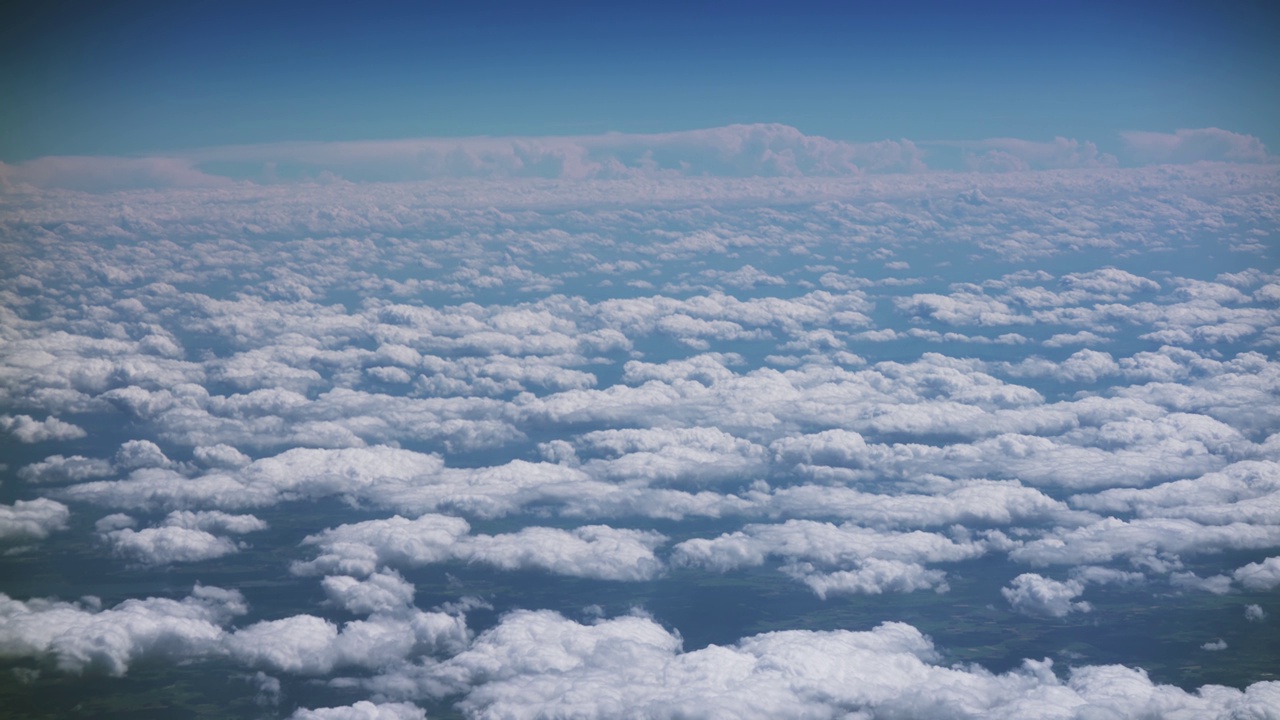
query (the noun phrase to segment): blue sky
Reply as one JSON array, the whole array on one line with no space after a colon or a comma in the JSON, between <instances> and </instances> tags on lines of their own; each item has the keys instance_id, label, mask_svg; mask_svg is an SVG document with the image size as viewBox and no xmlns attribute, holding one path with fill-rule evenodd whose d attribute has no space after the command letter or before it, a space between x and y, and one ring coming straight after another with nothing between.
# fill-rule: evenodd
<instances>
[{"instance_id":1,"label":"blue sky","mask_svg":"<svg viewBox=\"0 0 1280 720\"><path fill-rule=\"evenodd\" d=\"M53 154L140 154L223 144L473 135L569 135L607 132L663 132L740 123L779 122L812 134L853 141L1071 137L1092 140L1107 151L1121 131L1221 127L1280 146L1274 12L1264 3L935 2L827 4L810 2L654 4L620 7L605 3L467 3L465 9L432 3L376 2L355 11L346 3L253 3L232 1L180 3L21 3L0 22L0 160L12 162Z\"/></svg>"}]
</instances>

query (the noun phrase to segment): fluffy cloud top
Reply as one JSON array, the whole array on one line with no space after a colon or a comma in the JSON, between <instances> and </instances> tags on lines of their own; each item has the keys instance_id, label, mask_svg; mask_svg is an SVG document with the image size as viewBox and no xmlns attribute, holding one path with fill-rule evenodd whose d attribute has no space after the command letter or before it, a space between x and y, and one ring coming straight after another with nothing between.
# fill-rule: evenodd
<instances>
[{"instance_id":1,"label":"fluffy cloud top","mask_svg":"<svg viewBox=\"0 0 1280 720\"><path fill-rule=\"evenodd\" d=\"M12 505L0 505L0 540L11 540L40 539L48 536L51 532L64 529L67 525L70 515L70 509L61 503L45 498L30 501L18 500Z\"/></svg>"},{"instance_id":2,"label":"fluffy cloud top","mask_svg":"<svg viewBox=\"0 0 1280 720\"><path fill-rule=\"evenodd\" d=\"M340 526L309 537L303 542L320 548L317 559L294 564L294 571L301 574L338 572L353 575L371 575L381 566L414 567L451 560L485 563L504 569L539 569L565 575L613 580L650 580L662 570L662 562L655 557L653 550L666 542L666 537L656 532L621 529L598 525L566 530L532 526L513 533L494 535L471 535L468 522L456 517L428 514L413 520L398 517Z\"/></svg>"},{"instance_id":3,"label":"fluffy cloud top","mask_svg":"<svg viewBox=\"0 0 1280 720\"><path fill-rule=\"evenodd\" d=\"M290 720L427 720L425 711L409 703L374 703L367 701L360 701L348 706L307 709L300 709L290 716Z\"/></svg>"},{"instance_id":4,"label":"fluffy cloud top","mask_svg":"<svg viewBox=\"0 0 1280 720\"><path fill-rule=\"evenodd\" d=\"M1280 557L1270 557L1259 563L1251 563L1235 570L1233 574L1234 579L1247 589L1254 590L1269 590L1280 585Z\"/></svg>"},{"instance_id":5,"label":"fluffy cloud top","mask_svg":"<svg viewBox=\"0 0 1280 720\"><path fill-rule=\"evenodd\" d=\"M266 523L252 515L233 515L217 511L176 511L169 514L160 526L135 530L131 527L113 527L116 523L104 523L110 516L99 523L104 539L117 555L152 565L209 560L234 553L239 550L238 543L225 536L215 535L214 532L241 534L263 530L267 527Z\"/></svg>"},{"instance_id":6,"label":"fluffy cloud top","mask_svg":"<svg viewBox=\"0 0 1280 720\"><path fill-rule=\"evenodd\" d=\"M99 671L122 676L131 663L144 656L180 659L214 652L224 633L223 625L231 619L248 611L243 598L237 591L197 585L189 597L179 600L161 598L131 599L105 611L63 602L44 600L18 601L0 593L0 654L7 657L36 655L53 657L59 668L72 672Z\"/></svg>"},{"instance_id":7,"label":"fluffy cloud top","mask_svg":"<svg viewBox=\"0 0 1280 720\"><path fill-rule=\"evenodd\" d=\"M1014 610L1025 614L1059 618L1076 611L1087 612L1091 609L1090 603L1072 601L1083 592L1084 584L1076 580L1060 582L1032 573L1025 573L1015 577L1010 587L1002 588L1001 592Z\"/></svg>"},{"instance_id":8,"label":"fluffy cloud top","mask_svg":"<svg viewBox=\"0 0 1280 720\"><path fill-rule=\"evenodd\" d=\"M27 415L10 416L6 415L0 415L0 429L6 430L22 443L34 443L53 440L71 440L83 438L87 433L80 427L51 416L42 421L38 421Z\"/></svg>"},{"instance_id":9,"label":"fluffy cloud top","mask_svg":"<svg viewBox=\"0 0 1280 720\"><path fill-rule=\"evenodd\" d=\"M942 666L931 642L910 625L889 622L867 631L790 631L751 636L735 644L682 652L680 639L648 618L631 616L584 626L547 611L511 613L496 627L481 634L469 649L443 662L406 675L388 675L371 682L372 687L431 694L463 693L462 711L478 717L688 717L805 718L855 714L859 717L1051 718L1167 716L1180 713L1207 718L1269 717L1280 695L1280 683L1259 683L1244 691L1210 685L1195 693L1152 683L1145 673L1116 665L1075 668L1064 681L1055 674L1051 661L1026 661L1022 667L999 676L976 668Z\"/></svg>"}]
</instances>

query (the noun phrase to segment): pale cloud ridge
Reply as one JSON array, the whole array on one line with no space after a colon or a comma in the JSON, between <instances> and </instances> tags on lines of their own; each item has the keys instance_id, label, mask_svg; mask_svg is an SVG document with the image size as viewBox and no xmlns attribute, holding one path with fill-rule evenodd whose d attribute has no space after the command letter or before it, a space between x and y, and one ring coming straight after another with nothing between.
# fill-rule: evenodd
<instances>
[{"instance_id":1,"label":"pale cloud ridge","mask_svg":"<svg viewBox=\"0 0 1280 720\"><path fill-rule=\"evenodd\" d=\"M1275 158L1258 138L1212 127L1200 129L1180 129L1172 133L1147 132L1133 131L1122 133L1126 156L1139 163L1183 163L1208 161L1257 163L1262 162L1275 162Z\"/></svg>"},{"instance_id":2,"label":"pale cloud ridge","mask_svg":"<svg viewBox=\"0 0 1280 720\"><path fill-rule=\"evenodd\" d=\"M0 183L9 188L25 186L95 191L161 187L170 188L231 187L246 180L271 183L291 178L308 182L523 178L573 181L689 177L844 177L875 173L918 173L932 169L992 172L1025 172L1050 169L1114 168L1117 157L1099 150L1093 141L1057 137L1049 142L1011 138L956 142L895 140L848 142L807 134L782 124L751 124L653 134L608 133L592 136L432 138L368 141L298 142L206 148L154 157L43 157L16 164L0 164ZM1253 163L1274 161L1258 138L1211 127L1168 133L1130 132L1122 134L1125 161L1139 165L1209 161ZM212 169L229 165L254 168L251 177L233 179ZM944 156L961 151L959 166Z\"/></svg>"}]
</instances>

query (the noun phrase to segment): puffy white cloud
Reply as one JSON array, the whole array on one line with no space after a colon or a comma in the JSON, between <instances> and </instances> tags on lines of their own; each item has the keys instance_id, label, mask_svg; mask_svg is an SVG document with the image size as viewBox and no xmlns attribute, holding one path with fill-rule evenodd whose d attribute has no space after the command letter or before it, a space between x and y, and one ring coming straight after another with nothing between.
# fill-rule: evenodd
<instances>
[{"instance_id":1,"label":"puffy white cloud","mask_svg":"<svg viewBox=\"0 0 1280 720\"><path fill-rule=\"evenodd\" d=\"M1280 412L1268 398L1280 385L1280 364L1257 352L1246 352L1221 362L1203 361L1194 369L1197 376L1183 382L1161 381L1120 388L1115 392L1118 396L1139 399L1179 412L1204 414L1227 423L1243 432L1269 432L1280 419Z\"/></svg>"},{"instance_id":2,"label":"puffy white cloud","mask_svg":"<svg viewBox=\"0 0 1280 720\"><path fill-rule=\"evenodd\" d=\"M131 599L105 610L51 600L18 601L0 593L0 655L10 657L51 656L61 669L72 672L99 671L122 676L131 663L144 657L189 658L215 653L224 633L223 627L230 619L248 611L243 599L238 591L197 585L189 596L181 600L163 598Z\"/></svg>"},{"instance_id":3,"label":"puffy white cloud","mask_svg":"<svg viewBox=\"0 0 1280 720\"><path fill-rule=\"evenodd\" d=\"M830 572L817 571L811 563L800 563L784 568L786 572L806 584L820 598L825 599L828 595L843 594L864 594L875 595L893 592L907 593L930 588L940 593L948 590L945 571L927 569L917 563L867 558L858 561L855 569Z\"/></svg>"},{"instance_id":4,"label":"puffy white cloud","mask_svg":"<svg viewBox=\"0 0 1280 720\"><path fill-rule=\"evenodd\" d=\"M413 567L453 560L484 563L503 569L541 569L557 574L613 580L647 580L662 571L662 564L652 551L666 542L666 537L656 532L613 528L600 525L579 527L572 530L531 526L513 533L493 535L471 535L468 522L456 517L428 514L413 520L398 517L339 526L305 538L304 543L319 547L318 557L293 565L296 573L339 572L354 575L370 575L383 566Z\"/></svg>"},{"instance_id":5,"label":"puffy white cloud","mask_svg":"<svg viewBox=\"0 0 1280 720\"><path fill-rule=\"evenodd\" d=\"M904 314L933 319L951 325L1001 326L1032 323L1033 319L1029 316L1020 314L1003 301L974 292L963 292L945 296L931 293L922 293L894 300L897 309Z\"/></svg>"},{"instance_id":6,"label":"puffy white cloud","mask_svg":"<svg viewBox=\"0 0 1280 720\"><path fill-rule=\"evenodd\" d=\"M326 674L339 664L357 664L366 657L362 653L350 658L344 657L338 645L339 628L323 618L309 615L297 615L277 620L263 621L235 631L226 641L227 649L236 659L251 665L289 673ZM370 638L386 642L384 656L377 659L384 663L403 658L409 651L403 645L406 639L401 633L380 633L371 638L359 631L382 629L369 625L353 627L352 633L343 640L358 647Z\"/></svg>"},{"instance_id":7,"label":"puffy white cloud","mask_svg":"<svg viewBox=\"0 0 1280 720\"><path fill-rule=\"evenodd\" d=\"M1164 483L1150 488L1134 489L1109 489L1094 494L1073 496L1070 501L1075 506L1095 511L1115 514L1133 513L1141 517L1180 517L1207 524L1226 524L1234 522L1280 524L1280 462L1248 460L1231 464L1220 471L1208 473L1195 478Z\"/></svg>"},{"instance_id":8,"label":"puffy white cloud","mask_svg":"<svg viewBox=\"0 0 1280 720\"><path fill-rule=\"evenodd\" d=\"M750 524L741 530L710 539L696 538L679 543L674 547L673 560L685 565L705 567L722 572L739 567L761 565L770 556L832 565L869 558L892 560L936 562L955 561L979 557L987 551L981 542L953 540L938 534L920 531L904 532L879 531L849 523L842 525L806 520L789 520L780 524Z\"/></svg>"},{"instance_id":9,"label":"puffy white cloud","mask_svg":"<svg viewBox=\"0 0 1280 720\"><path fill-rule=\"evenodd\" d=\"M1071 577L1087 584L1100 584L1104 585L1111 584L1132 586L1146 582L1146 576L1140 572L1131 572L1112 568L1097 566L1081 566L1071 569Z\"/></svg>"},{"instance_id":10,"label":"puffy white cloud","mask_svg":"<svg viewBox=\"0 0 1280 720\"><path fill-rule=\"evenodd\" d=\"M1063 582L1053 580L1034 573L1024 573L1014 578L1010 586L1001 589L1002 594L1014 610L1027 615L1053 617L1063 617L1072 612L1089 612L1092 608L1088 602L1074 601L1084 590L1084 584L1074 579Z\"/></svg>"},{"instance_id":11,"label":"puffy white cloud","mask_svg":"<svg viewBox=\"0 0 1280 720\"><path fill-rule=\"evenodd\" d=\"M1245 607L1244 615L1247 621L1252 622L1262 622L1267 616L1264 610L1257 604L1250 604Z\"/></svg>"},{"instance_id":12,"label":"puffy white cloud","mask_svg":"<svg viewBox=\"0 0 1280 720\"><path fill-rule=\"evenodd\" d=\"M1224 575L1216 575L1208 577L1200 577L1191 572L1171 573L1169 580L1172 585L1182 589L1206 592L1218 595L1223 595L1231 592L1231 577Z\"/></svg>"},{"instance_id":13,"label":"puffy white cloud","mask_svg":"<svg viewBox=\"0 0 1280 720\"><path fill-rule=\"evenodd\" d=\"M41 461L25 466L18 471L18 476L27 482L40 483L76 482L98 477L110 476L114 471L113 465L105 460L77 455L68 456L52 455Z\"/></svg>"},{"instance_id":14,"label":"puffy white cloud","mask_svg":"<svg viewBox=\"0 0 1280 720\"><path fill-rule=\"evenodd\" d=\"M739 531L712 538L694 538L677 544L672 551L672 563L723 572L740 567L763 565L770 556L787 561L783 571L802 581L821 597L834 593L857 593L910 592L921 589L946 590L945 572L925 569L921 563L957 561L979 557L987 551L985 543L966 540L956 541L937 534L919 531L907 532L878 531L849 523L841 526L808 520L791 520L772 525L751 524Z\"/></svg>"},{"instance_id":15,"label":"puffy white cloud","mask_svg":"<svg viewBox=\"0 0 1280 720\"><path fill-rule=\"evenodd\" d=\"M211 446L199 446L193 449L193 457L202 464L210 467L233 468L242 467L252 462L250 458L235 448L224 444L219 444Z\"/></svg>"},{"instance_id":16,"label":"puffy white cloud","mask_svg":"<svg viewBox=\"0 0 1280 720\"><path fill-rule=\"evenodd\" d=\"M163 526L169 526L223 532L234 534L241 534L263 530L267 528L267 524L253 515L240 515L230 514L219 511L175 511L168 514L163 522Z\"/></svg>"},{"instance_id":17,"label":"puffy white cloud","mask_svg":"<svg viewBox=\"0 0 1280 720\"><path fill-rule=\"evenodd\" d=\"M38 421L27 415L0 415L0 429L4 429L21 442L26 443L33 443L57 440L72 440L86 437L87 433L80 427L51 416L42 421Z\"/></svg>"},{"instance_id":18,"label":"puffy white cloud","mask_svg":"<svg viewBox=\"0 0 1280 720\"><path fill-rule=\"evenodd\" d=\"M391 613L375 613L367 619L348 622L340 627L329 621L313 615L296 615L276 620L266 620L234 630L221 639L223 648L233 659L251 666L300 675L325 675L337 668L354 667L377 669L396 665L413 656L462 650L470 636L463 615L438 612L426 612L414 609Z\"/></svg>"},{"instance_id":19,"label":"puffy white cloud","mask_svg":"<svg viewBox=\"0 0 1280 720\"><path fill-rule=\"evenodd\" d=\"M1021 426L1032 432L1006 432L969 443L942 444L921 442L874 444L836 430L809 437L789 437L774 443L782 460L798 463L797 469L818 479L867 482L886 477L905 478L935 475L952 478L988 477L1018 479L1027 484L1081 489L1141 485L1157 480L1191 476L1220 468L1230 459L1253 453L1253 445L1233 427L1205 416L1167 413L1155 406L1123 400L1094 399L1060 403L1047 407L990 412L966 405L964 413L942 413L940 418L912 416L913 405L901 405L874 419L876 425L896 427L901 432L941 432L953 422L965 422L964 434L976 434L1006 426ZM892 423L885 423L884 417L896 417Z\"/></svg>"},{"instance_id":20,"label":"puffy white cloud","mask_svg":"<svg viewBox=\"0 0 1280 720\"><path fill-rule=\"evenodd\" d=\"M1280 556L1268 558L1260 562L1250 563L1235 570L1232 575L1236 581L1249 590L1269 590L1280 584Z\"/></svg>"},{"instance_id":21,"label":"puffy white cloud","mask_svg":"<svg viewBox=\"0 0 1280 720\"><path fill-rule=\"evenodd\" d=\"M137 522L135 518L123 513L115 513L100 518L95 524L95 530L101 533L107 533L114 530L136 527Z\"/></svg>"},{"instance_id":22,"label":"puffy white cloud","mask_svg":"<svg viewBox=\"0 0 1280 720\"><path fill-rule=\"evenodd\" d=\"M217 511L176 511L169 514L160 526L133 530L131 517L118 515L110 516L98 521L98 529L115 554L147 564L155 565L179 562L194 562L222 557L239 551L239 546L235 541L214 532L237 534L259 531L267 527L266 523L251 515L233 515Z\"/></svg>"},{"instance_id":23,"label":"puffy white cloud","mask_svg":"<svg viewBox=\"0 0 1280 720\"><path fill-rule=\"evenodd\" d=\"M398 516L388 519L367 521L339 526L308 537L302 542L320 547L320 554L315 560L294 564L294 571L305 574L339 572L352 575L369 576L383 565L412 567L445 561L451 557L454 544L469 532L470 526L465 520L456 517L428 514L412 520Z\"/></svg>"},{"instance_id":24,"label":"puffy white cloud","mask_svg":"<svg viewBox=\"0 0 1280 720\"><path fill-rule=\"evenodd\" d=\"M360 701L348 706L309 709L299 709L290 716L290 720L427 720L425 711L410 703L374 703L367 701Z\"/></svg>"},{"instance_id":25,"label":"puffy white cloud","mask_svg":"<svg viewBox=\"0 0 1280 720\"><path fill-rule=\"evenodd\" d=\"M1280 695L1280 683L1257 683L1244 690L1209 685L1193 693L1153 683L1143 671L1117 666L1080 666L1060 680L1049 661L1026 661L1017 669L997 675L972 666L942 666L933 644L909 624L885 623L866 631L783 631L747 637L734 644L681 652L681 639L646 617L628 616L583 625L546 611L517 611L480 635L468 649L443 661L377 677L367 683L375 690L392 695L461 696L460 710L478 717L731 717L754 718L868 717L1020 717L1053 718L1169 716L1179 714L1208 718L1267 717Z\"/></svg>"},{"instance_id":26,"label":"puffy white cloud","mask_svg":"<svg viewBox=\"0 0 1280 720\"><path fill-rule=\"evenodd\" d=\"M114 460L116 467L125 470L154 467L159 468L172 466L172 462L156 444L149 440L130 440L121 445L116 454Z\"/></svg>"},{"instance_id":27,"label":"puffy white cloud","mask_svg":"<svg viewBox=\"0 0 1280 720\"><path fill-rule=\"evenodd\" d=\"M1236 429L1207 417L1176 414L1150 420L1138 417L1084 425L1079 414L1074 420L1084 426L1053 438L1021 433L1007 433L968 444L959 444L942 447L913 443L883 447L876 468L897 472L933 472L947 475L1013 477L1034 485L1051 485L1079 489L1145 485L1153 481L1191 476L1222 468L1230 457L1248 448L1249 444Z\"/></svg>"},{"instance_id":28,"label":"puffy white cloud","mask_svg":"<svg viewBox=\"0 0 1280 720\"><path fill-rule=\"evenodd\" d=\"M412 606L415 590L413 584L406 582L395 570L374 573L363 580L348 576L328 576L322 582L322 586L329 600L355 614L368 614Z\"/></svg>"},{"instance_id":29,"label":"puffy white cloud","mask_svg":"<svg viewBox=\"0 0 1280 720\"><path fill-rule=\"evenodd\" d=\"M650 484L673 485L708 485L728 481L740 481L766 472L767 453L765 448L714 428L681 428L677 429L613 429L586 433L577 441L579 458L587 451L609 453L615 457L586 460L580 468L589 475L611 482L640 480Z\"/></svg>"},{"instance_id":30,"label":"puffy white cloud","mask_svg":"<svg viewBox=\"0 0 1280 720\"><path fill-rule=\"evenodd\" d=\"M764 367L738 375L701 364L699 380L647 380L636 386L615 385L605 389L563 393L522 403L522 413L537 423L630 423L714 426L725 432L748 436L767 433L775 437L802 428L843 428L862 432L984 436L1011 430L1040 430L1045 424L1059 427L1074 420L1067 409L1042 408L1043 396L1029 388L1005 383L981 370L981 363L928 353L913 363L884 362L861 371L811 363L783 372ZM692 366L672 368L672 374L696 371ZM636 368L651 378L650 368Z\"/></svg>"},{"instance_id":31,"label":"puffy white cloud","mask_svg":"<svg viewBox=\"0 0 1280 720\"><path fill-rule=\"evenodd\" d=\"M162 526L137 530L126 528L110 531L104 534L104 538L116 554L148 564L165 564L179 562L194 562L217 558L237 552L238 548L234 541L202 530L175 526Z\"/></svg>"},{"instance_id":32,"label":"puffy white cloud","mask_svg":"<svg viewBox=\"0 0 1280 720\"><path fill-rule=\"evenodd\" d=\"M1011 551L1010 558L1035 565L1104 563L1116 558L1141 559L1160 555L1209 554L1231 549L1267 548L1280 544L1280 526L1255 525L1244 523L1205 525L1190 520L1167 518L1140 518L1128 521L1110 517L1092 524L1074 529L1056 529Z\"/></svg>"},{"instance_id":33,"label":"puffy white cloud","mask_svg":"<svg viewBox=\"0 0 1280 720\"><path fill-rule=\"evenodd\" d=\"M764 497L753 497L758 513L800 516L834 516L873 527L940 527L959 523L969 527L978 526L1050 523L1060 526L1088 524L1099 519L1095 514L1073 510L1063 501L1055 500L1037 489L1026 487L1015 481L969 480L950 481L944 478L938 478L919 491L896 494L865 492L853 488L808 484L779 488ZM820 478L822 474L815 468L813 473Z\"/></svg>"},{"instance_id":34,"label":"puffy white cloud","mask_svg":"<svg viewBox=\"0 0 1280 720\"><path fill-rule=\"evenodd\" d=\"M52 532L65 529L70 517L70 511L68 507L56 501L44 498L29 501L17 500L11 505L0 504L0 540L20 540L45 538Z\"/></svg>"},{"instance_id":35,"label":"puffy white cloud","mask_svg":"<svg viewBox=\"0 0 1280 720\"><path fill-rule=\"evenodd\" d=\"M1054 348L1075 345L1094 345L1106 343L1109 339L1089 331L1078 331L1074 333L1058 333L1041 343L1046 347ZM1072 379L1086 380L1082 377Z\"/></svg>"},{"instance_id":36,"label":"puffy white cloud","mask_svg":"<svg viewBox=\"0 0 1280 720\"><path fill-rule=\"evenodd\" d=\"M1084 291L1092 299L1112 300L1119 299L1126 299L1135 294L1161 290L1161 284L1149 278L1142 277L1116 267L1106 267L1094 270L1065 274L1060 281L1071 291Z\"/></svg>"},{"instance_id":37,"label":"puffy white cloud","mask_svg":"<svg viewBox=\"0 0 1280 720\"><path fill-rule=\"evenodd\" d=\"M328 450L299 448L255 461L247 466L232 470L218 470L188 478L173 471L159 468L141 468L122 480L88 482L65 489L66 496L103 505L128 508L162 508L200 505L227 508L265 507L287 500L342 495L357 496L380 483L395 483L438 474L444 466L439 456L386 447Z\"/></svg>"},{"instance_id":38,"label":"puffy white cloud","mask_svg":"<svg viewBox=\"0 0 1280 720\"><path fill-rule=\"evenodd\" d=\"M505 569L540 568L557 574L613 580L650 580L662 570L662 562L655 557L653 550L667 541L665 536L656 532L614 528L601 525L591 525L567 531L553 528L525 528L514 533L495 535L478 535L467 538L455 552L457 557L473 562L481 562Z\"/></svg>"}]
</instances>

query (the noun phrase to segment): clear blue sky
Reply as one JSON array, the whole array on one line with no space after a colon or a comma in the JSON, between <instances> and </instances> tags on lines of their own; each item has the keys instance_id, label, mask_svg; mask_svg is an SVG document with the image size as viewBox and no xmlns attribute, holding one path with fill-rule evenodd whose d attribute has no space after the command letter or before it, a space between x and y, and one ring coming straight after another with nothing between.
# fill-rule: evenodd
<instances>
[{"instance_id":1,"label":"clear blue sky","mask_svg":"<svg viewBox=\"0 0 1280 720\"><path fill-rule=\"evenodd\" d=\"M0 14L0 160L12 162L47 154L136 154L231 143L475 135L589 134L607 131L659 132L747 122L778 122L842 140L958 140L1005 136L1045 140L1059 135L1097 141L1104 150L1120 131L1215 127L1258 136L1274 150L1280 146L1280 57L1276 3L1142 2L886 2L864 3L653 2L620 7L608 2L331 3L209 2L23 2Z\"/></svg>"}]
</instances>

